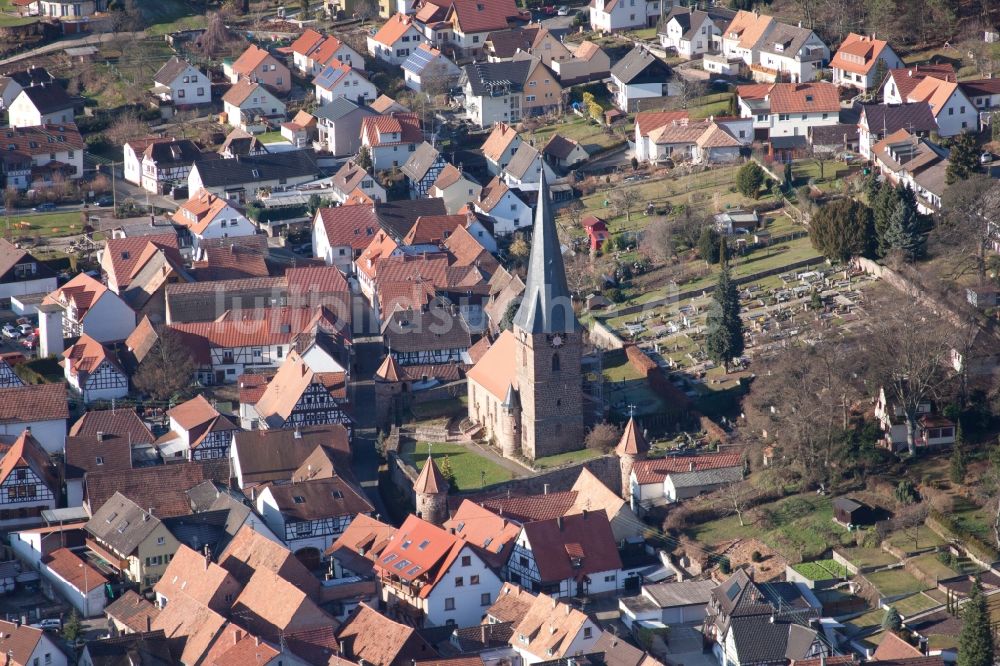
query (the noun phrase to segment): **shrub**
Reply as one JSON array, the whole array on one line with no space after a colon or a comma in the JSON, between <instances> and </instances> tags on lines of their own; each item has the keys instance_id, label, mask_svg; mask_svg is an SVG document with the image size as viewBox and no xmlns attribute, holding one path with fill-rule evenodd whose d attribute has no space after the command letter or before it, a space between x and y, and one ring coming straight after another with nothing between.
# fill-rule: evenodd
<instances>
[{"instance_id":1,"label":"shrub","mask_svg":"<svg viewBox=\"0 0 1000 666\"><path fill-rule=\"evenodd\" d=\"M754 550L751 554L751 562L757 563L761 562L763 558L759 550Z\"/></svg>"}]
</instances>

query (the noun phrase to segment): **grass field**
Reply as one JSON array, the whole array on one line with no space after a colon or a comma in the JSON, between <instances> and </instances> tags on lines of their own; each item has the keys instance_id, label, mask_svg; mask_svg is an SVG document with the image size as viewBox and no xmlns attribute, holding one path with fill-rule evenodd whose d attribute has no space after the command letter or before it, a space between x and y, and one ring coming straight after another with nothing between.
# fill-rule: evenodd
<instances>
[{"instance_id":1,"label":"grass field","mask_svg":"<svg viewBox=\"0 0 1000 666\"><path fill-rule=\"evenodd\" d=\"M82 217L80 210L39 214L11 215L9 219L11 234L15 236L32 236L51 237L75 235L81 233ZM4 219L0 217L0 223L4 223Z\"/></svg>"},{"instance_id":2,"label":"grass field","mask_svg":"<svg viewBox=\"0 0 1000 666\"><path fill-rule=\"evenodd\" d=\"M925 526L921 526L915 530L894 532L886 539L890 546L901 549L905 552L910 552L921 549L935 547L943 545L944 541L932 530Z\"/></svg>"},{"instance_id":3,"label":"grass field","mask_svg":"<svg viewBox=\"0 0 1000 666\"><path fill-rule=\"evenodd\" d=\"M562 121L525 133L528 138L534 138L536 147L540 149L548 142L552 135L557 133L565 138L575 140L581 144L588 152L593 153L599 150L623 144L624 140L620 136L607 133L604 128L587 119L568 113Z\"/></svg>"},{"instance_id":4,"label":"grass field","mask_svg":"<svg viewBox=\"0 0 1000 666\"><path fill-rule=\"evenodd\" d=\"M461 417L467 415L467 395L462 395L452 399L444 399L412 404L410 411L416 420L421 421L440 419L444 420Z\"/></svg>"},{"instance_id":5,"label":"grass field","mask_svg":"<svg viewBox=\"0 0 1000 666\"><path fill-rule=\"evenodd\" d=\"M852 548L837 549L839 552L846 556L849 562L858 567L865 567L886 566L894 563L898 561L894 556L878 548L867 548L858 547Z\"/></svg>"},{"instance_id":6,"label":"grass field","mask_svg":"<svg viewBox=\"0 0 1000 666\"><path fill-rule=\"evenodd\" d=\"M203 15L197 15L193 10L190 3L183 0L158 0L139 3L142 14L148 25L146 32L151 35L163 35L178 30L197 27L204 27L205 19Z\"/></svg>"},{"instance_id":7,"label":"grass field","mask_svg":"<svg viewBox=\"0 0 1000 666\"><path fill-rule=\"evenodd\" d=\"M792 566L793 569L801 575L812 581L828 580L834 578L845 578L849 575L846 568L832 559L826 559L809 562L800 563Z\"/></svg>"},{"instance_id":8,"label":"grass field","mask_svg":"<svg viewBox=\"0 0 1000 666\"><path fill-rule=\"evenodd\" d=\"M707 545L715 545L737 538L755 537L784 554L791 560L800 559L814 559L822 556L830 547L840 545L850 540L850 533L833 522L832 499L828 496L806 495L796 495L769 504L758 521L746 520L744 526L740 525L737 516L729 516L695 526L687 532L690 536Z\"/></svg>"},{"instance_id":9,"label":"grass field","mask_svg":"<svg viewBox=\"0 0 1000 666\"><path fill-rule=\"evenodd\" d=\"M865 576L878 590L882 597L890 597L905 594L912 594L923 591L929 587L902 568L872 573Z\"/></svg>"},{"instance_id":10,"label":"grass field","mask_svg":"<svg viewBox=\"0 0 1000 666\"><path fill-rule=\"evenodd\" d=\"M897 601L892 604L901 615L905 618L940 605L940 602L921 592Z\"/></svg>"},{"instance_id":11,"label":"grass field","mask_svg":"<svg viewBox=\"0 0 1000 666\"><path fill-rule=\"evenodd\" d=\"M417 442L412 453L402 455L419 471L426 462L429 447L435 463L439 469L444 469L446 458L451 467L458 488L452 489L466 491L481 488L484 482L489 485L510 480L511 476L509 471L459 444Z\"/></svg>"},{"instance_id":12,"label":"grass field","mask_svg":"<svg viewBox=\"0 0 1000 666\"><path fill-rule=\"evenodd\" d=\"M272 131L257 135L257 139L263 143L278 143L287 141L287 139L281 135L280 131Z\"/></svg>"}]
</instances>

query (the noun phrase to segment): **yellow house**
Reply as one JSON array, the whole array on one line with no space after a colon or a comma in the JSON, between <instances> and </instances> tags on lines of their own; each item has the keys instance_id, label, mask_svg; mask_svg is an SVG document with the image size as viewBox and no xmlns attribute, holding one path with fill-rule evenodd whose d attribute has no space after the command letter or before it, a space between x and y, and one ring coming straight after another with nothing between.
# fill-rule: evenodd
<instances>
[{"instance_id":1,"label":"yellow house","mask_svg":"<svg viewBox=\"0 0 1000 666\"><path fill-rule=\"evenodd\" d=\"M562 88L555 74L539 58L532 58L532 63L525 78L523 90L522 115L529 116L558 110L562 102Z\"/></svg>"},{"instance_id":2,"label":"yellow house","mask_svg":"<svg viewBox=\"0 0 1000 666\"><path fill-rule=\"evenodd\" d=\"M87 547L143 590L150 588L160 579L180 544L160 519L117 491L110 499L95 512L84 528L88 534Z\"/></svg>"}]
</instances>

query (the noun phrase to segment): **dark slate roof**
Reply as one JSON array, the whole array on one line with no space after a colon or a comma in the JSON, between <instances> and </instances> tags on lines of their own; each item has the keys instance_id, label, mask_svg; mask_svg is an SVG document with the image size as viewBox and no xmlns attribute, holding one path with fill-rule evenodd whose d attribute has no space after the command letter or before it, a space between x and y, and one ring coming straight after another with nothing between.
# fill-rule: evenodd
<instances>
[{"instance_id":1,"label":"dark slate roof","mask_svg":"<svg viewBox=\"0 0 1000 666\"><path fill-rule=\"evenodd\" d=\"M37 85L24 88L23 93L27 96L34 106L40 113L45 114L67 109L73 108L75 105L74 101L59 84L47 84L45 85Z\"/></svg>"},{"instance_id":2,"label":"dark slate roof","mask_svg":"<svg viewBox=\"0 0 1000 666\"><path fill-rule=\"evenodd\" d=\"M275 180L282 178L295 178L318 175L319 171L314 151L309 149L259 155L242 156L238 159L202 159L195 163L204 186L211 187Z\"/></svg>"},{"instance_id":3,"label":"dark slate roof","mask_svg":"<svg viewBox=\"0 0 1000 666\"><path fill-rule=\"evenodd\" d=\"M734 618L730 624L737 655L741 664L769 663L783 662L787 659L800 660L807 656L807 650L816 636L815 631L789 622L781 621L772 622L769 615L756 615Z\"/></svg>"},{"instance_id":4,"label":"dark slate roof","mask_svg":"<svg viewBox=\"0 0 1000 666\"><path fill-rule=\"evenodd\" d=\"M757 42L755 48L761 51L785 56L794 57L805 44L808 39L813 33L809 29L783 23L775 22L774 27L763 35ZM782 44L784 48L780 51L775 49L775 44Z\"/></svg>"},{"instance_id":5,"label":"dark slate roof","mask_svg":"<svg viewBox=\"0 0 1000 666\"><path fill-rule=\"evenodd\" d=\"M638 84L656 82L663 82L672 77L672 71L668 65L643 47L636 46L612 67L611 74L624 83Z\"/></svg>"},{"instance_id":6,"label":"dark slate roof","mask_svg":"<svg viewBox=\"0 0 1000 666\"><path fill-rule=\"evenodd\" d=\"M169 142L156 142L147 147L146 151L158 167L165 168L190 165L202 157L202 151L191 139L177 139ZM217 159L217 154L209 153L204 158L209 159Z\"/></svg>"},{"instance_id":7,"label":"dark slate roof","mask_svg":"<svg viewBox=\"0 0 1000 666\"><path fill-rule=\"evenodd\" d=\"M928 103L924 102L917 102L897 105L869 104L862 106L862 113L866 118L869 129L874 132L882 133L884 128L886 136L900 129L906 129L912 133L919 132L929 132L937 130L937 124Z\"/></svg>"},{"instance_id":8,"label":"dark slate roof","mask_svg":"<svg viewBox=\"0 0 1000 666\"><path fill-rule=\"evenodd\" d=\"M493 63L483 62L466 65L463 70L471 86L474 96L480 96L489 95L490 90L489 83L509 82L511 91L517 92L522 90L533 61L529 59L518 61L508 61Z\"/></svg>"},{"instance_id":9,"label":"dark slate roof","mask_svg":"<svg viewBox=\"0 0 1000 666\"><path fill-rule=\"evenodd\" d=\"M338 97L318 108L313 114L317 119L324 119L333 122L349 114L353 111L360 110L365 115L378 115L367 107L362 107L347 98Z\"/></svg>"},{"instance_id":10,"label":"dark slate roof","mask_svg":"<svg viewBox=\"0 0 1000 666\"><path fill-rule=\"evenodd\" d=\"M189 515L164 518L163 523L178 541L199 552L208 546L211 552L221 552L220 543L228 543L230 536L226 533L226 528L229 511L224 509L201 512Z\"/></svg>"},{"instance_id":11,"label":"dark slate roof","mask_svg":"<svg viewBox=\"0 0 1000 666\"><path fill-rule=\"evenodd\" d=\"M695 32L704 22L706 18L713 18L707 12L700 10L693 10L689 7L678 6L673 8L661 25L664 26L660 29L659 34L666 34L666 26L672 19L676 20L683 30L682 39L689 40L695 36Z\"/></svg>"},{"instance_id":12,"label":"dark slate roof","mask_svg":"<svg viewBox=\"0 0 1000 666\"><path fill-rule=\"evenodd\" d=\"M809 127L810 142L814 145L831 145L857 142L859 137L857 125L839 123L834 125L820 126Z\"/></svg>"},{"instance_id":13,"label":"dark slate roof","mask_svg":"<svg viewBox=\"0 0 1000 666\"><path fill-rule=\"evenodd\" d=\"M379 203L376 208L376 216L381 227L396 239L402 239L410 230L417 219L422 216L447 215L443 198L428 198L423 199L384 203Z\"/></svg>"},{"instance_id":14,"label":"dark slate roof","mask_svg":"<svg viewBox=\"0 0 1000 666\"><path fill-rule=\"evenodd\" d=\"M176 662L171 655L168 641L162 629L153 632L143 633L131 633L116 637L89 642L84 649L89 654L89 660L83 660L95 666L170 666Z\"/></svg>"},{"instance_id":15,"label":"dark slate roof","mask_svg":"<svg viewBox=\"0 0 1000 666\"><path fill-rule=\"evenodd\" d=\"M417 182L423 180L427 173L435 163L444 161L440 153L436 148L426 141L418 145L400 170L405 175L412 181Z\"/></svg>"},{"instance_id":16,"label":"dark slate roof","mask_svg":"<svg viewBox=\"0 0 1000 666\"><path fill-rule=\"evenodd\" d=\"M540 25L531 25L531 26L495 31L488 34L486 42L491 45L493 55L498 58L512 58L518 49L528 51L531 47L540 29Z\"/></svg>"},{"instance_id":17,"label":"dark slate roof","mask_svg":"<svg viewBox=\"0 0 1000 666\"><path fill-rule=\"evenodd\" d=\"M552 212L548 186L543 169L541 177L534 224L526 285L522 300L513 322L515 326L530 333L554 333L575 331L578 327L572 307L572 302L567 284L561 249Z\"/></svg>"},{"instance_id":18,"label":"dark slate roof","mask_svg":"<svg viewBox=\"0 0 1000 666\"><path fill-rule=\"evenodd\" d=\"M31 67L27 69L5 73L3 76L12 79L23 87L46 84L54 82L54 77L43 67Z\"/></svg>"}]
</instances>

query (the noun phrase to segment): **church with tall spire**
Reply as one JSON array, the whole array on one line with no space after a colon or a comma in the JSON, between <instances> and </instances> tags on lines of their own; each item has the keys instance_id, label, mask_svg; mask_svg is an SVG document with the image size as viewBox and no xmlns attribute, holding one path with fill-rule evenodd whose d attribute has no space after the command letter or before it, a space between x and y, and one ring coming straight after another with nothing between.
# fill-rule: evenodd
<instances>
[{"instance_id":1,"label":"church with tall spire","mask_svg":"<svg viewBox=\"0 0 1000 666\"><path fill-rule=\"evenodd\" d=\"M553 215L548 187L543 172L535 212L527 277L521 303L513 319L512 329L503 332L467 374L469 419L483 427L485 436L497 444L505 457L523 456L529 460L583 448L584 442L582 371L583 330L575 316Z\"/></svg>"}]
</instances>

